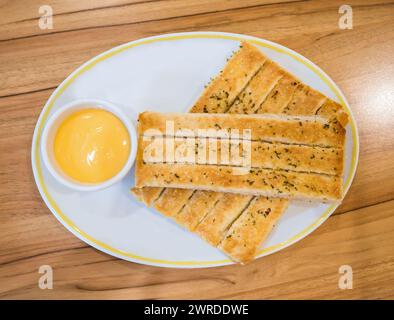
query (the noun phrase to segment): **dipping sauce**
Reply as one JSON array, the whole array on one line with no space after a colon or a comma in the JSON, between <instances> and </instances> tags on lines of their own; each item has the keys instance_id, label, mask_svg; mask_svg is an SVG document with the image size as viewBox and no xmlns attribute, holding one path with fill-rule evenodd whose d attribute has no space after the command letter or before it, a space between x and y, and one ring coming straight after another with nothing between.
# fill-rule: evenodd
<instances>
[{"instance_id":1,"label":"dipping sauce","mask_svg":"<svg viewBox=\"0 0 394 320\"><path fill-rule=\"evenodd\" d=\"M56 133L54 141L54 153L57 164L65 174L79 182L86 183L101 183L113 177L120 172L126 163L130 154L130 137L127 129L120 119L110 112L102 109L89 108L77 111L68 116L59 127Z\"/></svg>"}]
</instances>

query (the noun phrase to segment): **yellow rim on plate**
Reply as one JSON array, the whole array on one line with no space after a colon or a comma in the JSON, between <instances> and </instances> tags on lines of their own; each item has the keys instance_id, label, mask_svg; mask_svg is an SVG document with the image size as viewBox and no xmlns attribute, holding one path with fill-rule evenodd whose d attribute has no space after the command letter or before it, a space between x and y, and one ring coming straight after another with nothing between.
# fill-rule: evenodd
<instances>
[{"instance_id":1,"label":"yellow rim on plate","mask_svg":"<svg viewBox=\"0 0 394 320\"><path fill-rule=\"evenodd\" d=\"M212 266L223 265L232 263L231 259L227 259L212 261L174 261L144 257L115 248L94 238L76 226L72 220L64 213L61 210L50 194L43 178L40 160L39 145L43 127L55 102L59 97L77 78L100 62L131 48L142 45L156 42L198 38L206 38L225 39L239 41L247 41L262 47L265 47L290 56L307 67L320 77L336 96L349 115L352 114L342 95L330 79L319 69L304 58L288 49L279 45L258 39L253 37L231 34L210 32L206 33L189 33L159 36L131 42L112 49L92 59L83 65L69 76L57 89L48 100L44 108L44 112L40 116L33 138L32 163L36 170L33 170L40 191L44 197L45 202L49 205L52 212L56 213L58 219L75 234L80 236L90 244L97 248L121 258L128 258L136 262L174 266ZM338 205L334 204L325 210L322 216L302 231L287 240L275 245L260 250L256 258L267 255L287 246L296 241L301 239L317 227L331 215ZM352 116L350 116L350 125L352 133L353 145L351 163L348 177L345 182L344 189L346 193L354 176L358 157L358 138L356 126Z\"/></svg>"}]
</instances>

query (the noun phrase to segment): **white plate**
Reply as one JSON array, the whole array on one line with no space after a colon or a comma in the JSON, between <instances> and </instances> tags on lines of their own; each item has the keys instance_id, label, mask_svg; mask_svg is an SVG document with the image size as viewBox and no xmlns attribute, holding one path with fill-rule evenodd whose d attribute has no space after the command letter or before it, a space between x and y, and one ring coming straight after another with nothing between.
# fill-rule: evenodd
<instances>
[{"instance_id":1,"label":"white plate","mask_svg":"<svg viewBox=\"0 0 394 320\"><path fill-rule=\"evenodd\" d=\"M345 97L332 80L319 68L306 58L287 48L265 40L243 35L213 32L197 32L165 35L134 41L112 49L92 59L73 72L52 94L42 111L35 129L32 147L32 163L34 175L39 191L47 206L61 223L77 237L96 248L111 255L134 262L158 266L191 268L228 265L232 263L224 254L153 210L147 208L132 197L129 191L133 184L133 171L119 183L108 189L89 193L81 193L70 190L56 182L43 165L39 149L40 137L48 117L56 110L74 99L91 98L107 100L122 107L123 111L135 121L138 113L147 110L167 112L186 112L199 96L209 79L217 74L233 51L237 49L241 40L248 40L255 44L268 56L311 86L344 105L350 115L350 122L347 128L346 161L344 182L346 193L351 183L357 166L359 145L356 124ZM258 257L278 251L301 239L313 231L330 216L337 206L320 204L309 205L292 203L272 233L260 249Z\"/></svg>"}]
</instances>

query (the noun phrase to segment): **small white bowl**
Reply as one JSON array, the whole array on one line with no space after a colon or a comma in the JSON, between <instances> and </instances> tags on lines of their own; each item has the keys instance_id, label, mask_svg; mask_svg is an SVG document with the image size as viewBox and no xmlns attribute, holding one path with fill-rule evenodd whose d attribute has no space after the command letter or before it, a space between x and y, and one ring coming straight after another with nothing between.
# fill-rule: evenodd
<instances>
[{"instance_id":1,"label":"small white bowl","mask_svg":"<svg viewBox=\"0 0 394 320\"><path fill-rule=\"evenodd\" d=\"M134 163L136 157L137 145L137 136L135 128L131 121L120 109L110 102L94 99L82 99L78 100L75 100L63 106L51 116L47 122L43 132L40 144L43 161L45 165L53 176L62 184L72 189L80 191L94 191L106 188L121 180L129 171ZM82 183L73 179L62 172L57 163L54 156L54 138L59 126L68 116L76 111L88 108L95 108L107 110L112 113L120 119L127 129L129 133L131 145L130 154L126 163L120 172L115 176L103 182L95 184Z\"/></svg>"}]
</instances>

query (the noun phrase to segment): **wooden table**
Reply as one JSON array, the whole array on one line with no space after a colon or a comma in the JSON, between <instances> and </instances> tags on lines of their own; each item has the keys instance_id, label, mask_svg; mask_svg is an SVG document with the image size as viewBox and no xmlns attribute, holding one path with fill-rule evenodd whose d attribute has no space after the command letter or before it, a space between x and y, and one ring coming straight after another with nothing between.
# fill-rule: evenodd
<instances>
[{"instance_id":1,"label":"wooden table","mask_svg":"<svg viewBox=\"0 0 394 320\"><path fill-rule=\"evenodd\" d=\"M235 0L221 1L201 0L176 1L110 0L92 1L70 0L45 0L54 10L54 29L42 30L38 27L38 8L44 1L0 1L0 151L0 298L114 298L129 299L156 298L302 299L306 298L339 299L355 298L394 299L394 0L346 1L353 9L353 30L343 30L338 27L339 7L344 1ZM76 238L59 223L45 206L37 190L32 174L30 154L32 134L41 109L51 93L68 74L88 59L112 47L132 40L163 33L207 30L248 34L277 42L296 50L322 67L336 82L347 96L358 123L361 147L360 160L355 180L343 203L333 216L307 238L284 250L243 266L185 270L151 267L123 261L97 251ZM54 290L42 290L37 286L39 265L51 265L54 270ZM350 265L353 270L353 290L341 290L338 286L340 265Z\"/></svg>"}]
</instances>

